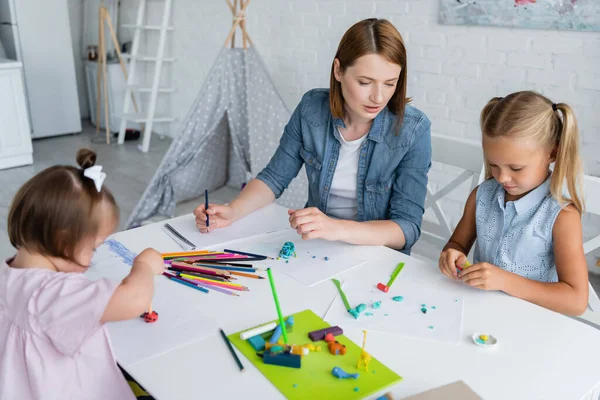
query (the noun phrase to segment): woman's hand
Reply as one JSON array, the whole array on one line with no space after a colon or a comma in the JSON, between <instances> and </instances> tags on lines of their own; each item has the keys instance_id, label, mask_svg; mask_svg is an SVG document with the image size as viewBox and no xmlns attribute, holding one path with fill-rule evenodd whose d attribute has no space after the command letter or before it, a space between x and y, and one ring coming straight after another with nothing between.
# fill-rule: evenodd
<instances>
[{"instance_id":1,"label":"woman's hand","mask_svg":"<svg viewBox=\"0 0 600 400\"><path fill-rule=\"evenodd\" d=\"M201 233L207 233L216 229L229 226L235 219L235 214L233 209L230 205L209 204L208 210L205 209L205 204L200 204L194 211L196 226ZM206 223L208 215L209 225L208 227Z\"/></svg>"},{"instance_id":2,"label":"woman's hand","mask_svg":"<svg viewBox=\"0 0 600 400\"><path fill-rule=\"evenodd\" d=\"M448 248L448 249L441 252L439 259L439 268L442 273L447 276L453 279L459 279L458 277L457 268L462 269L466 267L467 263L467 258L464 253L452 248Z\"/></svg>"},{"instance_id":3,"label":"woman's hand","mask_svg":"<svg viewBox=\"0 0 600 400\"><path fill-rule=\"evenodd\" d=\"M474 264L463 270L459 274L459 278L464 282L471 286L484 290L500 290L504 291L505 286L505 282L508 272L494 265L484 262Z\"/></svg>"},{"instance_id":4,"label":"woman's hand","mask_svg":"<svg viewBox=\"0 0 600 400\"><path fill-rule=\"evenodd\" d=\"M297 231L297 233L301 235L303 240L308 240L318 238L333 241L340 240L341 234L338 220L333 219L324 214L322 211L315 207L308 208L295 210L288 210L290 226Z\"/></svg>"}]
</instances>

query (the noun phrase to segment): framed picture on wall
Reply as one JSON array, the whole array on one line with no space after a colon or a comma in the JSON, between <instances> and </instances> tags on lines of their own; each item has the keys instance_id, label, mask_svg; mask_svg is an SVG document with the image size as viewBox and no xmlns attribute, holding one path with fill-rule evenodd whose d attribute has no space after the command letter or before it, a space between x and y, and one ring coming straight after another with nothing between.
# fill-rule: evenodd
<instances>
[{"instance_id":1,"label":"framed picture on wall","mask_svg":"<svg viewBox=\"0 0 600 400\"><path fill-rule=\"evenodd\" d=\"M440 20L441 24L494 26L556 30L600 31L600 0L440 0Z\"/></svg>"}]
</instances>

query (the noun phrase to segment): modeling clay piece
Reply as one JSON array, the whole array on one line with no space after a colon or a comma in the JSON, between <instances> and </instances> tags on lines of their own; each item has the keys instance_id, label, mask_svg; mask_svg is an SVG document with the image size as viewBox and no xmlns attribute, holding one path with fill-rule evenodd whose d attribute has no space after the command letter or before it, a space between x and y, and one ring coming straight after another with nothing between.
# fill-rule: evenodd
<instances>
[{"instance_id":1,"label":"modeling clay piece","mask_svg":"<svg viewBox=\"0 0 600 400\"><path fill-rule=\"evenodd\" d=\"M282 334L282 330L281 325L277 325L270 339L269 340L270 343L277 343Z\"/></svg>"},{"instance_id":2,"label":"modeling clay piece","mask_svg":"<svg viewBox=\"0 0 600 400\"><path fill-rule=\"evenodd\" d=\"M498 343L498 339L492 335L491 334L479 333L475 332L472 337L473 342L477 345L486 348L492 348L496 347Z\"/></svg>"},{"instance_id":3,"label":"modeling clay piece","mask_svg":"<svg viewBox=\"0 0 600 400\"><path fill-rule=\"evenodd\" d=\"M265 340L259 335L257 335L248 339L247 338L248 343L253 347L255 351L261 351L265 349Z\"/></svg>"},{"instance_id":4,"label":"modeling clay piece","mask_svg":"<svg viewBox=\"0 0 600 400\"><path fill-rule=\"evenodd\" d=\"M374 314L370 312L366 312L365 315L368 316L373 316Z\"/></svg>"},{"instance_id":5,"label":"modeling clay piece","mask_svg":"<svg viewBox=\"0 0 600 400\"><path fill-rule=\"evenodd\" d=\"M391 299L394 301L399 302L403 301L403 296L395 296Z\"/></svg>"},{"instance_id":6,"label":"modeling clay piece","mask_svg":"<svg viewBox=\"0 0 600 400\"><path fill-rule=\"evenodd\" d=\"M350 374L346 372L339 367L334 367L332 370L332 375L340 379L350 379L348 378L358 379L359 375L358 373L352 374Z\"/></svg>"},{"instance_id":7,"label":"modeling clay piece","mask_svg":"<svg viewBox=\"0 0 600 400\"><path fill-rule=\"evenodd\" d=\"M330 260L329 259L329 257L325 256L324 259L326 261Z\"/></svg>"},{"instance_id":8,"label":"modeling clay piece","mask_svg":"<svg viewBox=\"0 0 600 400\"><path fill-rule=\"evenodd\" d=\"M331 333L329 333L325 335L324 340L327 342L335 341L334 335Z\"/></svg>"},{"instance_id":9,"label":"modeling clay piece","mask_svg":"<svg viewBox=\"0 0 600 400\"><path fill-rule=\"evenodd\" d=\"M326 337L328 344L328 348L331 354L334 355L345 355L347 350L345 345L342 344L336 341L332 340L333 339L329 336L330 337Z\"/></svg>"},{"instance_id":10,"label":"modeling clay piece","mask_svg":"<svg viewBox=\"0 0 600 400\"><path fill-rule=\"evenodd\" d=\"M151 311L153 312L145 312L141 315L141 319L142 317L146 323L153 323L157 321L158 319L158 313L155 311Z\"/></svg>"},{"instance_id":11,"label":"modeling clay piece","mask_svg":"<svg viewBox=\"0 0 600 400\"><path fill-rule=\"evenodd\" d=\"M284 351L278 353L274 353L270 351L265 351L262 358L264 363L266 364L282 366L293 368L301 368L301 355L291 354L289 348Z\"/></svg>"},{"instance_id":12,"label":"modeling clay piece","mask_svg":"<svg viewBox=\"0 0 600 400\"><path fill-rule=\"evenodd\" d=\"M242 340L246 340L251 337L268 332L272 332L276 327L278 325L274 322L267 324L250 329L241 333L240 334L240 339Z\"/></svg>"},{"instance_id":13,"label":"modeling clay piece","mask_svg":"<svg viewBox=\"0 0 600 400\"><path fill-rule=\"evenodd\" d=\"M371 360L371 355L365 351L366 341L367 331L363 330L364 335L362 349L359 361L357 367L357 369L365 368L364 369L367 373L368 371L368 367Z\"/></svg>"},{"instance_id":14,"label":"modeling clay piece","mask_svg":"<svg viewBox=\"0 0 600 400\"><path fill-rule=\"evenodd\" d=\"M422 307L421 310L422 313L425 314L427 313L427 309L424 307Z\"/></svg>"},{"instance_id":15,"label":"modeling clay piece","mask_svg":"<svg viewBox=\"0 0 600 400\"><path fill-rule=\"evenodd\" d=\"M381 306L381 301L376 301L378 302L374 302L372 305L372 308L375 309L379 309Z\"/></svg>"},{"instance_id":16,"label":"modeling clay piece","mask_svg":"<svg viewBox=\"0 0 600 400\"><path fill-rule=\"evenodd\" d=\"M295 246L293 242L285 242L282 248L279 253L279 258L289 259L291 256L296 257Z\"/></svg>"},{"instance_id":17,"label":"modeling clay piece","mask_svg":"<svg viewBox=\"0 0 600 400\"><path fill-rule=\"evenodd\" d=\"M404 263L402 262L397 265L390 278L387 284L379 283L378 282L377 288L382 291L386 293L388 292L391 286L394 282L396 278L403 268L404 267Z\"/></svg>"},{"instance_id":18,"label":"modeling clay piece","mask_svg":"<svg viewBox=\"0 0 600 400\"><path fill-rule=\"evenodd\" d=\"M350 309L349 311L353 316L356 319L358 319L358 317L366 308L367 307L366 304L362 303L361 303L353 309Z\"/></svg>"},{"instance_id":19,"label":"modeling clay piece","mask_svg":"<svg viewBox=\"0 0 600 400\"><path fill-rule=\"evenodd\" d=\"M338 326L334 326L330 327L314 331L308 333L308 337L309 337L311 341L315 342L316 341L324 340L325 336L329 333L330 333L334 336L342 335L343 334L343 330Z\"/></svg>"},{"instance_id":20,"label":"modeling clay piece","mask_svg":"<svg viewBox=\"0 0 600 400\"><path fill-rule=\"evenodd\" d=\"M296 345L292 345L291 348L291 354L294 354L302 356L310 354L309 353L309 349L302 346Z\"/></svg>"}]
</instances>

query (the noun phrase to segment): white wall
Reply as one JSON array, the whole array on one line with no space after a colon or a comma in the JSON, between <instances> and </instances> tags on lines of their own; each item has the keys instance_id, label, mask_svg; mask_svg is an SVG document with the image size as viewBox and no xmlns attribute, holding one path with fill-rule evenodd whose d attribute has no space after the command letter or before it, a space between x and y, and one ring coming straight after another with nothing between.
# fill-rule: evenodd
<instances>
[{"instance_id":1,"label":"white wall","mask_svg":"<svg viewBox=\"0 0 600 400\"><path fill-rule=\"evenodd\" d=\"M600 176L600 116L600 32L553 31L440 25L438 21L438 0L252 0L249 6L247 28L286 104L292 110L304 92L314 87L327 87L332 59L341 36L349 26L358 20L369 17L383 17L393 22L403 36L408 49L409 93L414 99L414 104L425 112L432 121L432 133L480 141L479 112L489 98L524 89L538 90L556 102L566 102L574 107L580 124L586 172ZM172 54L178 59L173 68L172 80L177 92L172 99L172 110L179 120L172 125L171 135L178 135L180 124L196 96L231 26L231 15L224 1L206 0L177 0L173 9L174 39ZM429 177L433 188L456 173L452 170L435 165ZM454 223L460 216L463 198L458 196L443 204ZM587 226L586 235L594 228Z\"/></svg>"}]
</instances>

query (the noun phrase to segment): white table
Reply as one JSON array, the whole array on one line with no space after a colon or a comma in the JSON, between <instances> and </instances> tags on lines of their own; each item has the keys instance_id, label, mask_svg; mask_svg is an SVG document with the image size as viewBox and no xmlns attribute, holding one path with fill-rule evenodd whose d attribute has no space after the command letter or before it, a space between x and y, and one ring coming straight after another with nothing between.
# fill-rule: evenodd
<instances>
[{"instance_id":1,"label":"white table","mask_svg":"<svg viewBox=\"0 0 600 400\"><path fill-rule=\"evenodd\" d=\"M376 283L384 278L399 261L406 262L405 268L416 269L406 277L436 280L440 288L447 288L464 297L463 339L459 345L450 345L437 342L373 332L369 334L368 351L405 379L389 390L398 399L461 379L486 400L525 399L588 399L600 382L600 331L572 319L499 292L484 292L444 278L435 266L384 247L365 247L371 261L339 276L342 280L369 279ZM283 397L252 364L240 355L246 371L240 373L219 335L215 335L127 367L128 372L158 399L223 398L239 398L254 393L262 399L278 399ZM185 296L185 301L204 303L206 315L216 320L227 333L239 331L277 318L267 279L250 283L251 291L237 297L214 294L207 296L174 284L154 296ZM287 315L310 308L318 315L323 316L337 293L333 284L325 282L310 288L284 274L273 270L283 312ZM162 222L117 234L113 237L136 252L147 246L153 246L161 252L178 251L177 245L161 231ZM483 349L472 344L471 335L476 331L493 333L500 341L496 349ZM362 332L345 330L345 334L358 344L362 343ZM112 277L111 273L99 264L93 273Z\"/></svg>"}]
</instances>

